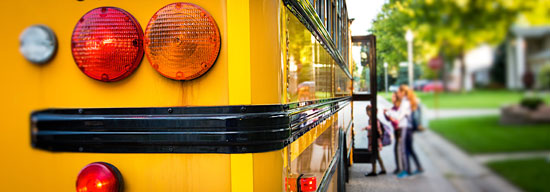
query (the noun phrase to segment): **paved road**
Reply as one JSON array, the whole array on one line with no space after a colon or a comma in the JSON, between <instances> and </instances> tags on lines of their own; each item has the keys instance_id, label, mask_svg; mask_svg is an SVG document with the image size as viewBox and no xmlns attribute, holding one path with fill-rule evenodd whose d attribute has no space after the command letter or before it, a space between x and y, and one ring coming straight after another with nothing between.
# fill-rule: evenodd
<instances>
[{"instance_id":1,"label":"paved road","mask_svg":"<svg viewBox=\"0 0 550 192\"><path fill-rule=\"evenodd\" d=\"M444 192L465 191L481 192L488 191L520 191L511 185L476 161L455 146L429 130L415 135L415 148L426 171L422 174L400 179L391 173L395 168L393 152L393 146L384 147L381 155L388 171L388 174L375 177L366 177L363 175L372 169L370 164L355 164L351 166L350 182L346 185L347 191L356 192L385 191L420 191L446 191ZM368 102L354 102L354 117L356 146L360 148L367 148L366 132L359 129L367 125L367 119L364 113L364 109ZM378 97L379 104L378 105L379 111L384 108L389 107L390 103L385 99Z\"/></svg>"}]
</instances>

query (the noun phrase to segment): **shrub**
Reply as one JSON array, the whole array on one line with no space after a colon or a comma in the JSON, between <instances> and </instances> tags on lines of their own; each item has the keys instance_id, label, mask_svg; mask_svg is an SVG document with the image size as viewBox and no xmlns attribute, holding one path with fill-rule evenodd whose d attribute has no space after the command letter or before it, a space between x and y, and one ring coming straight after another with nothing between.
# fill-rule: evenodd
<instances>
[{"instance_id":1,"label":"shrub","mask_svg":"<svg viewBox=\"0 0 550 192\"><path fill-rule=\"evenodd\" d=\"M521 106L527 108L531 110L537 110L539 106L544 104L544 102L542 98L536 97L525 97L527 98L523 98L520 103Z\"/></svg>"}]
</instances>

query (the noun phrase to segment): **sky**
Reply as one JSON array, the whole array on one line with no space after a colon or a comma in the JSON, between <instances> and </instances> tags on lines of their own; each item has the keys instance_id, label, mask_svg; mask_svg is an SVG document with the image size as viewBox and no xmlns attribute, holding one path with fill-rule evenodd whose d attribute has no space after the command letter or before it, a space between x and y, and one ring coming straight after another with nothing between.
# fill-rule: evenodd
<instances>
[{"instance_id":1,"label":"sky","mask_svg":"<svg viewBox=\"0 0 550 192\"><path fill-rule=\"evenodd\" d=\"M348 18L355 18L351 26L352 35L369 35L368 31L372 25L372 20L376 18L376 15L380 12L385 0L346 0L348 12Z\"/></svg>"}]
</instances>

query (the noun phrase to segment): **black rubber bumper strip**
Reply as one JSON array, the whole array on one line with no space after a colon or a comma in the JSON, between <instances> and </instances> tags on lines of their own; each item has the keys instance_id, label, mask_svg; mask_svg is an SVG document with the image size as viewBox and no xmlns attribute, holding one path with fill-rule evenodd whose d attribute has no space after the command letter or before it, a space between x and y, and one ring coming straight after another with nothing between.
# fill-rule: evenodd
<instances>
[{"instance_id":1,"label":"black rubber bumper strip","mask_svg":"<svg viewBox=\"0 0 550 192\"><path fill-rule=\"evenodd\" d=\"M131 153L247 153L271 151L281 149L330 116L338 111L344 103L349 103L350 97L309 102L305 107L298 104L279 105L222 106L210 107L175 107L153 108L96 108L74 109L50 109L33 112L31 116L31 143L33 147L49 151L72 152Z\"/></svg>"}]
</instances>

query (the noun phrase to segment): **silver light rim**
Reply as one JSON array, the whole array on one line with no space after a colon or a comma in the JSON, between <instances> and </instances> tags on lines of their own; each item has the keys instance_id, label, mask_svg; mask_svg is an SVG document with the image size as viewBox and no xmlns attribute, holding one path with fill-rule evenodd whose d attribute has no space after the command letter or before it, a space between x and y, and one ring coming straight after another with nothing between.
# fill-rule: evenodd
<instances>
[{"instance_id":1,"label":"silver light rim","mask_svg":"<svg viewBox=\"0 0 550 192\"><path fill-rule=\"evenodd\" d=\"M26 60L36 64L42 64L46 63L51 60L56 53L57 49L57 41L56 36L52 29L45 25L38 24L36 25L32 25L24 29L21 33L19 37L20 43L19 49L20 53L24 56ZM27 41L37 40L31 38L37 38L35 37L31 37L32 33L36 33L37 32L32 30L39 30L45 33L45 37L41 37L44 39L39 39L50 44L44 46L50 46L42 53L34 53L28 50L29 49ZM43 54L41 55L35 55L37 54Z\"/></svg>"}]
</instances>

